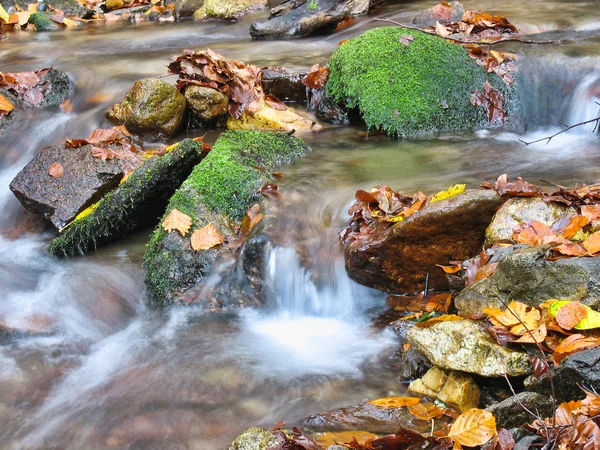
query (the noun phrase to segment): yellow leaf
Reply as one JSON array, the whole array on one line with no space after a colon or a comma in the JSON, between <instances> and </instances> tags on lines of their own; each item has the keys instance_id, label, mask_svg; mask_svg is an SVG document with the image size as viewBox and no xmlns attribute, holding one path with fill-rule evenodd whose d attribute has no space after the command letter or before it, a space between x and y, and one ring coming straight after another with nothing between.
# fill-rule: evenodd
<instances>
[{"instance_id":1,"label":"yellow leaf","mask_svg":"<svg viewBox=\"0 0 600 450\"><path fill-rule=\"evenodd\" d=\"M1 95L0 96L0 113L8 113L14 109L14 107L12 103L5 97Z\"/></svg>"},{"instance_id":2,"label":"yellow leaf","mask_svg":"<svg viewBox=\"0 0 600 450\"><path fill-rule=\"evenodd\" d=\"M207 250L223 242L223 237L217 229L212 223L207 224L204 228L197 229L192 233L191 240L191 245L194 251Z\"/></svg>"},{"instance_id":3,"label":"yellow leaf","mask_svg":"<svg viewBox=\"0 0 600 450\"><path fill-rule=\"evenodd\" d=\"M445 408L441 408L432 402L423 402L408 407L409 413L419 419L429 421L429 420L441 417L445 414L447 410Z\"/></svg>"},{"instance_id":4,"label":"yellow leaf","mask_svg":"<svg viewBox=\"0 0 600 450\"><path fill-rule=\"evenodd\" d=\"M492 322L496 321L507 327L512 327L510 331L512 333L520 336L527 333L527 329L532 330L537 329L540 324L541 318L541 314L538 309L513 300L505 311L498 308L483 308L482 312L490 317L490 319L494 319Z\"/></svg>"},{"instance_id":5,"label":"yellow leaf","mask_svg":"<svg viewBox=\"0 0 600 450\"><path fill-rule=\"evenodd\" d=\"M461 414L452 425L449 433L447 437L459 444L470 447L474 447L482 445L488 442L496 433L496 420L492 413L486 410L474 408Z\"/></svg>"},{"instance_id":6,"label":"yellow leaf","mask_svg":"<svg viewBox=\"0 0 600 450\"><path fill-rule=\"evenodd\" d=\"M447 190L439 192L432 196L429 203L432 203L450 198L462 193L465 191L466 185L464 184L457 184L450 186Z\"/></svg>"},{"instance_id":7,"label":"yellow leaf","mask_svg":"<svg viewBox=\"0 0 600 450\"><path fill-rule=\"evenodd\" d=\"M334 432L325 432L311 435L312 438L320 445L326 448L330 446L335 445L341 442L350 442L354 439L360 442L363 442L379 438L381 436L365 431L338 431Z\"/></svg>"},{"instance_id":8,"label":"yellow leaf","mask_svg":"<svg viewBox=\"0 0 600 450\"><path fill-rule=\"evenodd\" d=\"M421 398L415 397L391 397L387 398L382 398L375 400L368 401L374 405L384 407L393 407L397 408L415 405L421 401Z\"/></svg>"},{"instance_id":9,"label":"yellow leaf","mask_svg":"<svg viewBox=\"0 0 600 450\"><path fill-rule=\"evenodd\" d=\"M589 307L587 305L583 305L587 313L587 317L583 318L576 326L572 327L579 330L586 330L591 329L600 328L600 312L593 310ZM570 301L553 301L548 304L548 310L550 314L554 317L556 317L561 309L570 303L573 303ZM546 303L541 305L544 306Z\"/></svg>"},{"instance_id":10,"label":"yellow leaf","mask_svg":"<svg viewBox=\"0 0 600 450\"><path fill-rule=\"evenodd\" d=\"M9 21L9 16L1 4L0 5L0 19L6 23L10 22Z\"/></svg>"},{"instance_id":11,"label":"yellow leaf","mask_svg":"<svg viewBox=\"0 0 600 450\"><path fill-rule=\"evenodd\" d=\"M33 13L37 12L37 1L36 3L32 3L28 4L28 11L29 13Z\"/></svg>"},{"instance_id":12,"label":"yellow leaf","mask_svg":"<svg viewBox=\"0 0 600 450\"><path fill-rule=\"evenodd\" d=\"M78 220L83 218L89 215L94 212L95 209L99 206L100 202L98 201L82 211L78 214L74 220Z\"/></svg>"},{"instance_id":13,"label":"yellow leaf","mask_svg":"<svg viewBox=\"0 0 600 450\"><path fill-rule=\"evenodd\" d=\"M437 323L449 321L456 321L465 320L465 318L454 314L450 314L448 315L444 315L433 318L422 322L416 323L416 326L422 328L426 328Z\"/></svg>"},{"instance_id":14,"label":"yellow leaf","mask_svg":"<svg viewBox=\"0 0 600 450\"><path fill-rule=\"evenodd\" d=\"M78 27L78 23L76 21L66 18L64 18L62 23L68 28L76 28Z\"/></svg>"},{"instance_id":15,"label":"yellow leaf","mask_svg":"<svg viewBox=\"0 0 600 450\"><path fill-rule=\"evenodd\" d=\"M175 230L179 232L183 236L185 236L189 230L192 224L192 219L187 215L174 208L164 220L162 224L163 229L168 232Z\"/></svg>"}]
</instances>

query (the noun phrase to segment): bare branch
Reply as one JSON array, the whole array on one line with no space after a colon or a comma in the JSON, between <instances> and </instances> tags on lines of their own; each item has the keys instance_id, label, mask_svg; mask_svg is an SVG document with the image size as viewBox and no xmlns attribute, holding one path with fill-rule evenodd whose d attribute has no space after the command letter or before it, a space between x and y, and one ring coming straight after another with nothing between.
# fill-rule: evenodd
<instances>
[{"instance_id":1,"label":"bare branch","mask_svg":"<svg viewBox=\"0 0 600 450\"><path fill-rule=\"evenodd\" d=\"M598 125L600 121L600 115L598 117L572 125L550 136L538 139L533 141L527 142L521 139L518 140L526 145L526 146L540 142L545 141L548 143L555 137L572 129L581 126L591 123L596 123L592 134L596 132Z\"/></svg>"}]
</instances>

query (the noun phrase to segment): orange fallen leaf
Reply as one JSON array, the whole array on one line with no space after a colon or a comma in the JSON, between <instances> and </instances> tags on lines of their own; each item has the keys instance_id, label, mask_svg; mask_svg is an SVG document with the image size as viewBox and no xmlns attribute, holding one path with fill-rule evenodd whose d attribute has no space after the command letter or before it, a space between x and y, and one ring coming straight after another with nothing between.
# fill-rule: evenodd
<instances>
[{"instance_id":1,"label":"orange fallen leaf","mask_svg":"<svg viewBox=\"0 0 600 450\"><path fill-rule=\"evenodd\" d=\"M588 314L586 308L581 302L577 301L571 301L565 305L560 308L556 314L555 319L559 326L565 330L570 330L576 326L580 323L582 319L586 318Z\"/></svg>"},{"instance_id":2,"label":"orange fallen leaf","mask_svg":"<svg viewBox=\"0 0 600 450\"><path fill-rule=\"evenodd\" d=\"M207 250L220 244L223 242L223 237L217 229L212 223L210 223L202 228L196 230L192 233L191 238L191 245L194 251L198 251L203 250Z\"/></svg>"},{"instance_id":3,"label":"orange fallen leaf","mask_svg":"<svg viewBox=\"0 0 600 450\"><path fill-rule=\"evenodd\" d=\"M522 335L526 333L527 329L532 330L538 328L541 320L541 315L540 310L516 301L512 301L504 311L498 308L483 308L482 312L490 317L490 321L496 325L502 325L506 327L511 327L510 332L517 335Z\"/></svg>"},{"instance_id":4,"label":"orange fallen leaf","mask_svg":"<svg viewBox=\"0 0 600 450\"><path fill-rule=\"evenodd\" d=\"M64 170L63 166L59 163L55 162L49 166L48 173L51 177L56 178L60 178L63 174Z\"/></svg>"},{"instance_id":5,"label":"orange fallen leaf","mask_svg":"<svg viewBox=\"0 0 600 450\"><path fill-rule=\"evenodd\" d=\"M582 400L572 401L568 402L568 406L572 413L576 415L579 414L583 414L591 417L600 414L600 396L591 392L585 391L586 397Z\"/></svg>"},{"instance_id":6,"label":"orange fallen leaf","mask_svg":"<svg viewBox=\"0 0 600 450\"><path fill-rule=\"evenodd\" d=\"M547 336L547 329L545 324L541 324L539 327L533 330L527 331L518 339L513 342L520 343L541 343L545 341Z\"/></svg>"},{"instance_id":7,"label":"orange fallen leaf","mask_svg":"<svg viewBox=\"0 0 600 450\"><path fill-rule=\"evenodd\" d=\"M581 214L586 217L589 221L589 222L593 222L594 221L600 217L600 205L583 205L585 206L581 206Z\"/></svg>"},{"instance_id":8,"label":"orange fallen leaf","mask_svg":"<svg viewBox=\"0 0 600 450\"><path fill-rule=\"evenodd\" d=\"M570 219L569 223L565 229L562 234L564 238L569 239L573 237L580 230L589 223L588 218L582 215L577 215Z\"/></svg>"},{"instance_id":9,"label":"orange fallen leaf","mask_svg":"<svg viewBox=\"0 0 600 450\"><path fill-rule=\"evenodd\" d=\"M461 266L457 266L453 265L449 266L439 265L439 264L435 266L438 267L440 267L445 273L449 274L453 274L463 270Z\"/></svg>"},{"instance_id":10,"label":"orange fallen leaf","mask_svg":"<svg viewBox=\"0 0 600 450\"><path fill-rule=\"evenodd\" d=\"M62 112L69 113L73 111L73 104L71 100L69 99L67 99L58 105Z\"/></svg>"},{"instance_id":11,"label":"orange fallen leaf","mask_svg":"<svg viewBox=\"0 0 600 450\"><path fill-rule=\"evenodd\" d=\"M452 314L450 315L445 315L433 318L423 322L416 323L415 326L423 328L426 328L438 323L449 321L456 321L465 320L464 318L457 315Z\"/></svg>"},{"instance_id":12,"label":"orange fallen leaf","mask_svg":"<svg viewBox=\"0 0 600 450\"><path fill-rule=\"evenodd\" d=\"M5 97L1 95L0 96L0 116L3 115L7 114L13 110L14 109L14 105Z\"/></svg>"},{"instance_id":13,"label":"orange fallen leaf","mask_svg":"<svg viewBox=\"0 0 600 450\"><path fill-rule=\"evenodd\" d=\"M556 348L552 356L555 363L557 366L566 357L570 355L589 348L600 346L600 338L591 337L587 337L581 334L573 334L562 341Z\"/></svg>"},{"instance_id":14,"label":"orange fallen leaf","mask_svg":"<svg viewBox=\"0 0 600 450\"><path fill-rule=\"evenodd\" d=\"M471 447L479 446L488 442L496 433L496 420L492 413L486 410L474 408L461 414L452 425L447 437L459 444Z\"/></svg>"},{"instance_id":15,"label":"orange fallen leaf","mask_svg":"<svg viewBox=\"0 0 600 450\"><path fill-rule=\"evenodd\" d=\"M569 242L553 247L553 250L563 255L568 256L583 256L587 255L586 249L579 244L574 242Z\"/></svg>"},{"instance_id":16,"label":"orange fallen leaf","mask_svg":"<svg viewBox=\"0 0 600 450\"><path fill-rule=\"evenodd\" d=\"M375 400L371 400L368 402L376 406L387 407L392 407L397 408L415 405L421 401L421 398L417 397L390 397L386 398L382 398Z\"/></svg>"},{"instance_id":17,"label":"orange fallen leaf","mask_svg":"<svg viewBox=\"0 0 600 450\"><path fill-rule=\"evenodd\" d=\"M447 410L438 406L432 402L421 402L414 405L409 406L408 409L409 413L419 419L429 421L429 420L441 417L445 414Z\"/></svg>"},{"instance_id":18,"label":"orange fallen leaf","mask_svg":"<svg viewBox=\"0 0 600 450\"><path fill-rule=\"evenodd\" d=\"M590 254L594 254L600 252L600 231L596 231L598 232L593 233L583 242L583 246Z\"/></svg>"},{"instance_id":19,"label":"orange fallen leaf","mask_svg":"<svg viewBox=\"0 0 600 450\"><path fill-rule=\"evenodd\" d=\"M185 236L189 230L192 224L192 219L187 215L174 208L164 220L162 226L165 231L170 232L174 230L179 232L183 236Z\"/></svg>"},{"instance_id":20,"label":"orange fallen leaf","mask_svg":"<svg viewBox=\"0 0 600 450\"><path fill-rule=\"evenodd\" d=\"M452 298L451 294L439 294L430 298L427 303L425 307L426 312L438 311L443 312L448 312L452 303Z\"/></svg>"}]
</instances>

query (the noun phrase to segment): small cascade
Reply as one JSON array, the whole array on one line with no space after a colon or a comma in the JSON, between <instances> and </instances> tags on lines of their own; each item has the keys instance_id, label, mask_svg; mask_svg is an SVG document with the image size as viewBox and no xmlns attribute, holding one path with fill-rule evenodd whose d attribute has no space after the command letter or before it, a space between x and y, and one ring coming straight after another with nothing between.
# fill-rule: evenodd
<instances>
[{"instance_id":1,"label":"small cascade","mask_svg":"<svg viewBox=\"0 0 600 450\"><path fill-rule=\"evenodd\" d=\"M596 118L600 115L600 72L593 72L584 77L574 90L570 98L565 114L566 121L564 123L569 126ZM597 123L593 122L573 129L573 131L581 134L585 133L588 134L594 131Z\"/></svg>"}]
</instances>

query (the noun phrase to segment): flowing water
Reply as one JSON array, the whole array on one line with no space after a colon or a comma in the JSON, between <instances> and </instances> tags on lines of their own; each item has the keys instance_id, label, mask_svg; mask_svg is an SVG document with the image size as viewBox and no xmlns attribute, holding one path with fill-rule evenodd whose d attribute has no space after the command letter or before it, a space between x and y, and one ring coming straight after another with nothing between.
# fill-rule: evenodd
<instances>
[{"instance_id":1,"label":"flowing water","mask_svg":"<svg viewBox=\"0 0 600 450\"><path fill-rule=\"evenodd\" d=\"M521 54L520 92L523 118L510 129L454 134L409 140L395 140L380 136L366 137L358 128L335 129L305 137L315 150L311 156L285 169L280 185L285 194L273 224L290 238L269 250L264 277L272 292L268 308L231 314L206 315L197 307L152 308L146 301L141 260L150 229L81 258L58 260L45 255L44 249L53 234L22 209L7 187L12 177L44 146L63 142L64 137L85 137L91 130L108 124L102 115L139 78L163 74L170 58L184 48L211 48L228 56L263 66L324 64L339 42L377 25L372 17L390 17L408 24L419 9L432 5L424 2L394 3L334 35L297 41L253 42L248 38L249 17L234 23L137 24L52 33L20 33L0 43L0 71L28 70L51 65L68 73L77 85L74 112L30 111L16 127L0 136L0 322L37 332L9 338L0 343L0 447L10 449L103 449L108 448L219 449L251 425L275 426L281 419L291 424L310 413L404 392L394 373L395 337L373 325L373 318L385 308L384 295L355 284L346 276L336 234L343 226L354 191L385 183L404 192L433 191L456 182L478 183L505 173L560 183L596 182L600 143L590 128L577 128L547 143L524 146L518 139L529 141L560 131L562 123L571 124L598 116L600 109L600 23L596 2L508 1L500 9L490 0L466 5L506 15L523 30L570 41L559 46L513 46L508 48ZM215 141L214 130L206 140Z\"/></svg>"}]
</instances>

